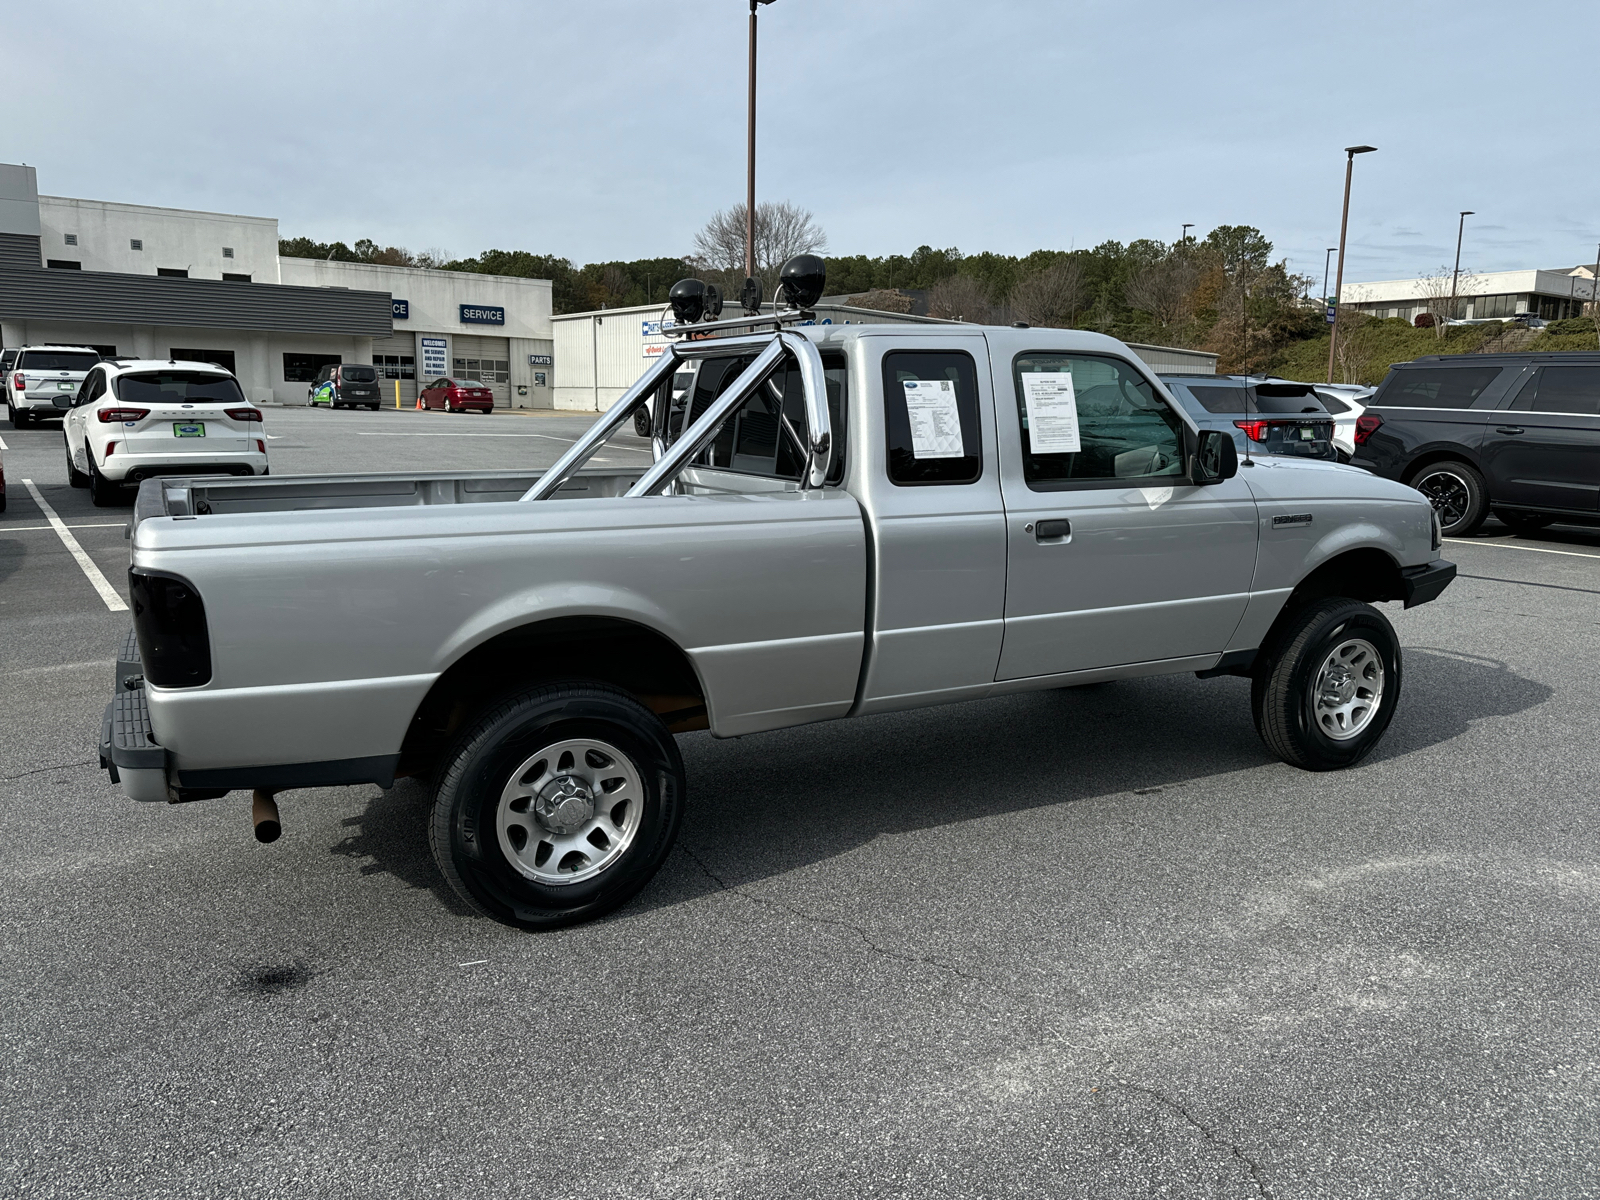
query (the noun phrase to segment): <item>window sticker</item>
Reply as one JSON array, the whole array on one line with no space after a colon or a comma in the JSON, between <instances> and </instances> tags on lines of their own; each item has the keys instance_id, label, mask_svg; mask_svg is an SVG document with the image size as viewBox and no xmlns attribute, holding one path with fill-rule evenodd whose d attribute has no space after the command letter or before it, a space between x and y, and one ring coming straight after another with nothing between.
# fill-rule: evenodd
<instances>
[{"instance_id":1,"label":"window sticker","mask_svg":"<svg viewBox=\"0 0 1600 1200\"><path fill-rule=\"evenodd\" d=\"M1023 386L1031 454L1078 453L1081 449L1078 419L1073 381L1070 372L1022 372L1019 377Z\"/></svg>"},{"instance_id":2,"label":"window sticker","mask_svg":"<svg viewBox=\"0 0 1600 1200\"><path fill-rule=\"evenodd\" d=\"M947 379L935 380L903 380L914 459L961 458L966 456L954 382Z\"/></svg>"}]
</instances>

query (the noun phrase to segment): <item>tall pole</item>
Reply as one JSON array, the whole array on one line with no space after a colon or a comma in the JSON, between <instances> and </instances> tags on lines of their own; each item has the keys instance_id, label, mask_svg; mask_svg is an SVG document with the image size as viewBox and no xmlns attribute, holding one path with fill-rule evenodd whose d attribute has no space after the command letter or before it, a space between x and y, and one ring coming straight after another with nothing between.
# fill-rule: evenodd
<instances>
[{"instance_id":1,"label":"tall pole","mask_svg":"<svg viewBox=\"0 0 1600 1200\"><path fill-rule=\"evenodd\" d=\"M1332 248L1328 248L1325 254L1325 260L1324 283L1322 291L1322 297L1324 301L1324 307L1327 308L1327 297L1328 299L1327 285L1330 266L1331 256L1337 249L1337 247Z\"/></svg>"},{"instance_id":2,"label":"tall pole","mask_svg":"<svg viewBox=\"0 0 1600 1200\"><path fill-rule=\"evenodd\" d=\"M756 104L757 34L757 16L758 0L750 0L749 13L749 54L747 116L747 166L746 279L753 278L753 250L755 203Z\"/></svg>"},{"instance_id":3,"label":"tall pole","mask_svg":"<svg viewBox=\"0 0 1600 1200\"><path fill-rule=\"evenodd\" d=\"M1186 244L1188 240L1187 230L1193 226L1193 223L1182 223L1182 231L1180 239L1180 244Z\"/></svg>"},{"instance_id":4,"label":"tall pole","mask_svg":"<svg viewBox=\"0 0 1600 1200\"><path fill-rule=\"evenodd\" d=\"M1459 265L1464 227L1464 219L1466 215L1476 215L1470 210L1460 211L1460 217L1458 225L1458 241L1452 279L1452 287L1450 313L1450 320L1457 319L1457 287L1459 276Z\"/></svg>"},{"instance_id":5,"label":"tall pole","mask_svg":"<svg viewBox=\"0 0 1600 1200\"><path fill-rule=\"evenodd\" d=\"M1344 263L1350 192L1353 169L1353 159L1356 154L1370 152L1377 148L1367 146L1346 147L1347 165L1338 253L1338 263L1334 295L1336 308L1342 304L1342 276ZM1327 382L1331 384L1333 379L1338 327L1338 314L1336 310L1336 319L1330 331L1330 349L1327 372Z\"/></svg>"}]
</instances>

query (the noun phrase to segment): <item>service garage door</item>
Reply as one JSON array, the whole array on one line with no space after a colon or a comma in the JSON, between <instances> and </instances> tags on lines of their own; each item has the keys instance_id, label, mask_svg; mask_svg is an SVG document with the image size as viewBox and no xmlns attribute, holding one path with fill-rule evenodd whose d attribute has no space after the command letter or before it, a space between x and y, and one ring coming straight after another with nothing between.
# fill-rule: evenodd
<instances>
[{"instance_id":1,"label":"service garage door","mask_svg":"<svg viewBox=\"0 0 1600 1200\"><path fill-rule=\"evenodd\" d=\"M414 406L418 392L415 352L415 333L408 331L396 331L389 339L374 339L372 345L372 362L378 373L385 408L394 404L395 382L400 384L401 406L408 408Z\"/></svg>"},{"instance_id":2,"label":"service garage door","mask_svg":"<svg viewBox=\"0 0 1600 1200\"><path fill-rule=\"evenodd\" d=\"M509 341L505 338L458 335L452 338L452 377L479 380L493 391L495 407L510 407L509 362Z\"/></svg>"}]
</instances>

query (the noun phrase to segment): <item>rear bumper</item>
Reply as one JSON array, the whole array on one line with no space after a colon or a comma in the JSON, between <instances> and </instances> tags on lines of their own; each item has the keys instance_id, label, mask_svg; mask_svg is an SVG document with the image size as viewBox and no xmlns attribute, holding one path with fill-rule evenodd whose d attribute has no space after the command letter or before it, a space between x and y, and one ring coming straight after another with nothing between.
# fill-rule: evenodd
<instances>
[{"instance_id":1,"label":"rear bumper","mask_svg":"<svg viewBox=\"0 0 1600 1200\"><path fill-rule=\"evenodd\" d=\"M224 475L249 476L265 474L268 464L267 455L257 452L240 452L209 455L150 455L113 453L107 463L99 469L104 478L113 483L135 484L147 478L171 475Z\"/></svg>"},{"instance_id":2,"label":"rear bumper","mask_svg":"<svg viewBox=\"0 0 1600 1200\"><path fill-rule=\"evenodd\" d=\"M1401 573L1404 595L1404 607L1408 608L1435 600L1457 575L1456 564L1441 559L1422 566L1403 568Z\"/></svg>"}]
</instances>

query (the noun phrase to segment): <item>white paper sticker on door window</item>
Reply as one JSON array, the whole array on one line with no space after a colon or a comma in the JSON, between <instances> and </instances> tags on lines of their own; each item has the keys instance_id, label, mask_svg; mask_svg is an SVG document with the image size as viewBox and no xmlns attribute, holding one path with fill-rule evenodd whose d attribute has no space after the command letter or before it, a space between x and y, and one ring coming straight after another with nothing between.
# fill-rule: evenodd
<instances>
[{"instance_id":1,"label":"white paper sticker on door window","mask_svg":"<svg viewBox=\"0 0 1600 1200\"><path fill-rule=\"evenodd\" d=\"M1030 450L1034 454L1079 453L1081 448L1078 419L1072 377L1069 372L1026 372L1021 375L1028 426Z\"/></svg>"},{"instance_id":2,"label":"white paper sticker on door window","mask_svg":"<svg viewBox=\"0 0 1600 1200\"><path fill-rule=\"evenodd\" d=\"M946 380L907 380L903 382L914 458L921 459L944 458L962 458L965 454L954 381Z\"/></svg>"}]
</instances>

